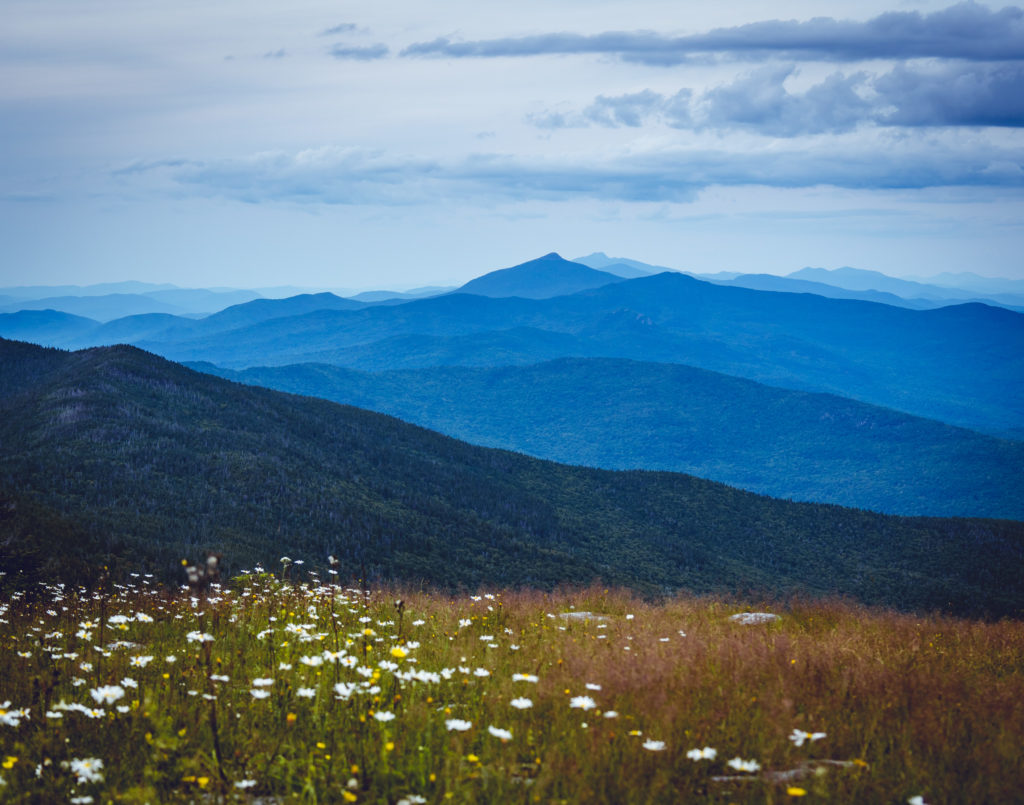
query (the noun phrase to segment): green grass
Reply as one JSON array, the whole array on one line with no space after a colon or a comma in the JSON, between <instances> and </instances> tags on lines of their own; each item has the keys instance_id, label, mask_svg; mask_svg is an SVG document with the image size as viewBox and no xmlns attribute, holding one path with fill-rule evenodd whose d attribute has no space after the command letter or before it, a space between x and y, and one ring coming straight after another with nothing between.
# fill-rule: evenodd
<instances>
[{"instance_id":1,"label":"green grass","mask_svg":"<svg viewBox=\"0 0 1024 805\"><path fill-rule=\"evenodd\" d=\"M246 801L275 802L722 802L903 802L918 794L927 802L1008 802L1024 790L1020 753L1024 731L1024 624L911 616L846 604L794 601L773 608L780 620L748 627L730 621L729 615L764 604L695 597L649 602L620 591L593 588L552 593L495 591L468 598L415 590L363 591L254 574L221 589L167 591L141 577L100 594L41 586L9 597L0 614L0 802L57 802L83 796L102 802ZM101 779L82 781L70 762L102 760ZM726 762L736 757L760 764L756 773L735 771ZM826 734L799 747L788 737L796 730ZM110 702L96 703L91 692L115 685ZM688 751L714 747L716 758L693 760ZM335 685L356 684L349 698L338 698ZM472 724L465 732L447 729L452 718ZM591 697L593 709L573 708L573 699ZM571 612L599 614L602 619L565 617ZM525 697L533 706L520 710L509 703ZM95 718L70 704L102 709ZM206 643L188 639L190 632L212 636Z\"/></svg>"}]
</instances>

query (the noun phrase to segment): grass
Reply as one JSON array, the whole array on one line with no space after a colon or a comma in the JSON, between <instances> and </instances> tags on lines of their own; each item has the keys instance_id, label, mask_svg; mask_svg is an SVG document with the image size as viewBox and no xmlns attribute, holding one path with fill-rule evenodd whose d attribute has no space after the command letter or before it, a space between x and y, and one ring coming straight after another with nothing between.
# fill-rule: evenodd
<instances>
[{"instance_id":1,"label":"grass","mask_svg":"<svg viewBox=\"0 0 1024 805\"><path fill-rule=\"evenodd\" d=\"M794 601L774 608L779 620L746 627L728 618L750 603L693 597L650 602L616 590L507 591L460 597L430 591L386 590L369 593L311 581L296 584L256 572L221 588L164 591L142 576L100 594L48 586L13 594L0 607L0 802L495 802L778 802L824 800L836 802L1009 802L1024 790L1020 751L1024 734L1024 623L988 623L866 609L843 603ZM733 757L758 764L753 773L728 766ZM825 734L797 745L793 732ZM707 746L715 757L693 759Z\"/></svg>"}]
</instances>

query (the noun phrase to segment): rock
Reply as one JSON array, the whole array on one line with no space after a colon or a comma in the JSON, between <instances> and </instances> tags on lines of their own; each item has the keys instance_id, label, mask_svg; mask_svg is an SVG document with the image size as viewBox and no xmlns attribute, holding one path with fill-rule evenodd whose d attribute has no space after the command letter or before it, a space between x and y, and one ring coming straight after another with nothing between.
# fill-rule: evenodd
<instances>
[{"instance_id":1,"label":"rock","mask_svg":"<svg viewBox=\"0 0 1024 805\"><path fill-rule=\"evenodd\" d=\"M780 617L772 613L758 612L744 612L731 615L729 620L745 625L751 625L771 622L776 620Z\"/></svg>"},{"instance_id":2,"label":"rock","mask_svg":"<svg viewBox=\"0 0 1024 805\"><path fill-rule=\"evenodd\" d=\"M608 620L608 616L601 615L586 611L573 611L575 612L560 613L559 617L568 620L589 620L604 621Z\"/></svg>"}]
</instances>

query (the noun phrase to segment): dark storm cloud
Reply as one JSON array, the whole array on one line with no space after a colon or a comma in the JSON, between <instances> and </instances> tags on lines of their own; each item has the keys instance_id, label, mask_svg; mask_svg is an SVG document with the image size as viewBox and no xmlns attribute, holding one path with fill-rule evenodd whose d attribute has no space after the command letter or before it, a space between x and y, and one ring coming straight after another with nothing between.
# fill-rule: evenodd
<instances>
[{"instance_id":1,"label":"dark storm cloud","mask_svg":"<svg viewBox=\"0 0 1024 805\"><path fill-rule=\"evenodd\" d=\"M592 125L636 127L659 122L676 128L753 131L767 136L780 137L849 132L863 124L886 126L979 126L1024 127L1024 63L981 64L961 62L914 69L901 65L879 76L858 72L848 75L836 73L802 91L790 91L784 84L795 73L795 65L781 65L762 68L697 96L685 88L670 97L648 90L615 97L599 96L580 112L561 111L529 115L528 121L541 128L566 128Z\"/></svg>"},{"instance_id":2,"label":"dark storm cloud","mask_svg":"<svg viewBox=\"0 0 1024 805\"><path fill-rule=\"evenodd\" d=\"M1024 10L1013 6L996 11L968 1L924 16L918 12L888 12L864 22L846 21L821 16L804 22L769 20L689 36L673 37L653 32L608 32L592 35L561 33L460 42L442 37L429 42L414 43L403 50L402 56L456 58L519 57L558 54L605 54L640 63L665 66L684 63L701 54L724 54L740 58L763 58L769 55L847 61L881 58L908 59L922 57L954 58L983 61L1024 60Z\"/></svg>"},{"instance_id":3,"label":"dark storm cloud","mask_svg":"<svg viewBox=\"0 0 1024 805\"><path fill-rule=\"evenodd\" d=\"M881 101L876 117L879 123L909 126L930 126L939 125L1024 127L1024 63L1008 63L997 65L948 66L928 71L916 71L900 66L872 83Z\"/></svg>"}]
</instances>

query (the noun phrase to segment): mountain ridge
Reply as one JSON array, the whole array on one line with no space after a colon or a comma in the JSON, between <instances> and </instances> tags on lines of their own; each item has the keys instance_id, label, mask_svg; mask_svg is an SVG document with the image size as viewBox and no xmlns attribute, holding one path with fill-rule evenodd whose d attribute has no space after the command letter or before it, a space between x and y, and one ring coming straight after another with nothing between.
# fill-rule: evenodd
<instances>
[{"instance_id":1,"label":"mountain ridge","mask_svg":"<svg viewBox=\"0 0 1024 805\"><path fill-rule=\"evenodd\" d=\"M233 380L376 410L478 445L503 448L562 463L613 469L643 469L682 472L774 497L828 503L903 515L984 516L1024 520L1024 445L830 395L784 390L692 367L604 358L560 358L542 363L491 368L449 367L369 373L320 364L226 370L207 364L189 364L193 368Z\"/></svg>"},{"instance_id":2,"label":"mountain ridge","mask_svg":"<svg viewBox=\"0 0 1024 805\"><path fill-rule=\"evenodd\" d=\"M201 374L129 346L107 347L71 353L0 340L0 494L0 562L13 572L58 575L108 563L114 573L149 567L173 578L180 558L207 547L224 552L226 570L275 560L284 550L294 557L340 556L347 572L448 586L533 585L603 581L650 592L744 590L766 594L849 595L867 603L997 616L1021 612L1024 596L1024 524L1009 521L892 517L832 506L783 502L675 473L607 471L568 467L505 451L475 447L370 411L238 384ZM57 524L58 537L40 539L40 523Z\"/></svg>"},{"instance_id":3,"label":"mountain ridge","mask_svg":"<svg viewBox=\"0 0 1024 805\"><path fill-rule=\"evenodd\" d=\"M378 369L465 363L465 342L476 338L490 347L473 346L473 364L523 363L559 357L555 344L563 343L563 354L585 357L613 357L685 364L780 387L835 394L988 433L1009 435L1024 430L1024 314L974 303L920 311L856 300L836 300L808 294L778 293L717 285L676 273L663 273L547 299L495 298L456 293L391 305L366 305L351 310L322 310L273 318L209 336L195 334L195 321L186 325L193 334L176 340L156 336L131 340L135 345L180 361L206 361L228 368L322 362ZM419 360L391 347L415 345ZM352 363L368 351L374 354L369 364ZM517 333L515 345L502 343L503 334ZM543 337L522 340L523 328Z\"/></svg>"}]
</instances>

